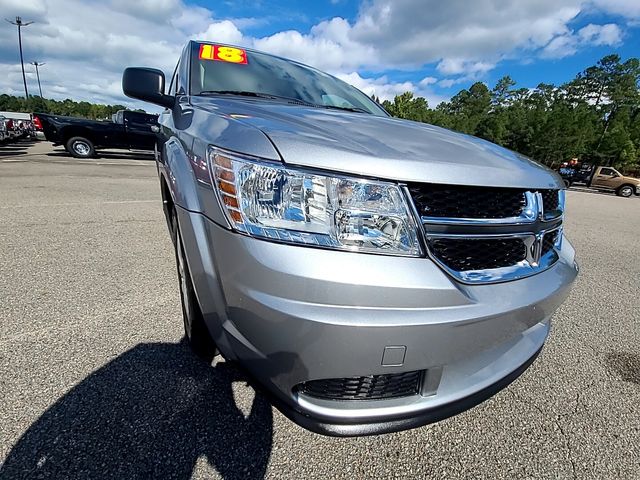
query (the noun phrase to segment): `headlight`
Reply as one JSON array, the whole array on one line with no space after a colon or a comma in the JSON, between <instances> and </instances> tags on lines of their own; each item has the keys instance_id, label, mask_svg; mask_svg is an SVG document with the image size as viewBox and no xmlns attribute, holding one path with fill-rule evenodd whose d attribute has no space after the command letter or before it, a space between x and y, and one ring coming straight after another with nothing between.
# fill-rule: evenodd
<instances>
[{"instance_id":1,"label":"headlight","mask_svg":"<svg viewBox=\"0 0 640 480\"><path fill-rule=\"evenodd\" d=\"M210 147L209 159L214 187L227 218L234 229L249 235L271 240L361 252L411 256L421 255L415 224L398 185L391 183L315 173L309 171L287 168L278 163L253 159Z\"/></svg>"}]
</instances>

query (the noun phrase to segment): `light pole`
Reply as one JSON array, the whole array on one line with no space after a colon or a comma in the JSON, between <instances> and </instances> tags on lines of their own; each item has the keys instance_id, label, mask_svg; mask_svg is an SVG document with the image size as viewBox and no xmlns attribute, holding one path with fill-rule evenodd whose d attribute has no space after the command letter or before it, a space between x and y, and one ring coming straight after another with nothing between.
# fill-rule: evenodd
<instances>
[{"instance_id":1,"label":"light pole","mask_svg":"<svg viewBox=\"0 0 640 480\"><path fill-rule=\"evenodd\" d=\"M43 98L42 93L41 85L39 75L39 71L38 67L41 66L45 65L45 63L40 63L36 61L30 63L35 66L36 70L38 84L40 96L41 100Z\"/></svg>"},{"instance_id":2,"label":"light pole","mask_svg":"<svg viewBox=\"0 0 640 480\"><path fill-rule=\"evenodd\" d=\"M26 27L34 22L28 22L24 23L20 16L16 16L15 22L7 19L4 19L11 24L16 25L18 28L19 47L21 64L23 80L25 92L26 99L29 99L24 67L23 54L22 50L21 35L21 27Z\"/></svg>"}]
</instances>

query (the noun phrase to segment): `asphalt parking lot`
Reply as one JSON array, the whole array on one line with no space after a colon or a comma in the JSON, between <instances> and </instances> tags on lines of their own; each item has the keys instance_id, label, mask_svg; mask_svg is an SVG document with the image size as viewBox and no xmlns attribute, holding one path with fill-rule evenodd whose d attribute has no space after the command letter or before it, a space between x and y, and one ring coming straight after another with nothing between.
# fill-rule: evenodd
<instances>
[{"instance_id":1,"label":"asphalt parking lot","mask_svg":"<svg viewBox=\"0 0 640 480\"><path fill-rule=\"evenodd\" d=\"M571 296L554 317L552 334L540 358L519 380L480 406L451 419L416 430L376 437L337 439L311 434L290 422L253 391L234 367L222 361L210 366L196 360L182 342L182 324L172 246L163 220L155 167L149 158L112 153L95 160L74 160L45 142L0 147L0 459L0 478L8 478L390 478L576 478L587 479L640 478L640 201L587 191L569 191L566 230L577 251L582 270Z\"/></svg>"}]
</instances>

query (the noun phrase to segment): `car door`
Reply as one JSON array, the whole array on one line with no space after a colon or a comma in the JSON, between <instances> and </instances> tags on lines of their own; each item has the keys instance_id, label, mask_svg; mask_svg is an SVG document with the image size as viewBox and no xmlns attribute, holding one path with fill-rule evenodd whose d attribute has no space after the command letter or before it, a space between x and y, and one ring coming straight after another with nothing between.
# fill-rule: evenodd
<instances>
[{"instance_id":1,"label":"car door","mask_svg":"<svg viewBox=\"0 0 640 480\"><path fill-rule=\"evenodd\" d=\"M157 120L155 116L137 112L125 112L124 123L130 149L145 150L153 150L156 140L156 133L152 129L153 125L157 125Z\"/></svg>"},{"instance_id":2,"label":"car door","mask_svg":"<svg viewBox=\"0 0 640 480\"><path fill-rule=\"evenodd\" d=\"M617 177L620 175L612 168L606 167L602 167L595 174L591 184L594 187L611 189L615 189L618 182Z\"/></svg>"},{"instance_id":3,"label":"car door","mask_svg":"<svg viewBox=\"0 0 640 480\"><path fill-rule=\"evenodd\" d=\"M121 149L129 148L124 125L124 111L121 110L112 116L111 122L100 122L95 124L96 130L103 139L101 142L108 148L123 148Z\"/></svg>"}]
</instances>

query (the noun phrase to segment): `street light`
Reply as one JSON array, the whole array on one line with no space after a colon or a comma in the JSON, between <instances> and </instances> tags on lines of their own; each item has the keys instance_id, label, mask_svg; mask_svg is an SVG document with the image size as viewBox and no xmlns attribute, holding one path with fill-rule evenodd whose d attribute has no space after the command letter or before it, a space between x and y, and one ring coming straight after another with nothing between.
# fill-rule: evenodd
<instances>
[{"instance_id":1,"label":"street light","mask_svg":"<svg viewBox=\"0 0 640 480\"><path fill-rule=\"evenodd\" d=\"M39 71L38 67L45 65L45 63L40 63L36 61L31 62L31 64L35 66L36 70L38 85L40 94L40 98L43 98L42 93L40 80L39 75Z\"/></svg>"},{"instance_id":2,"label":"street light","mask_svg":"<svg viewBox=\"0 0 640 480\"><path fill-rule=\"evenodd\" d=\"M29 97L27 87L25 72L24 67L22 47L21 38L21 27L26 27L34 22L28 22L24 23L20 16L16 16L15 22L7 19L4 19L9 23L17 26L18 28L19 47L21 64L23 80L25 92L26 99L30 98Z\"/></svg>"}]
</instances>

